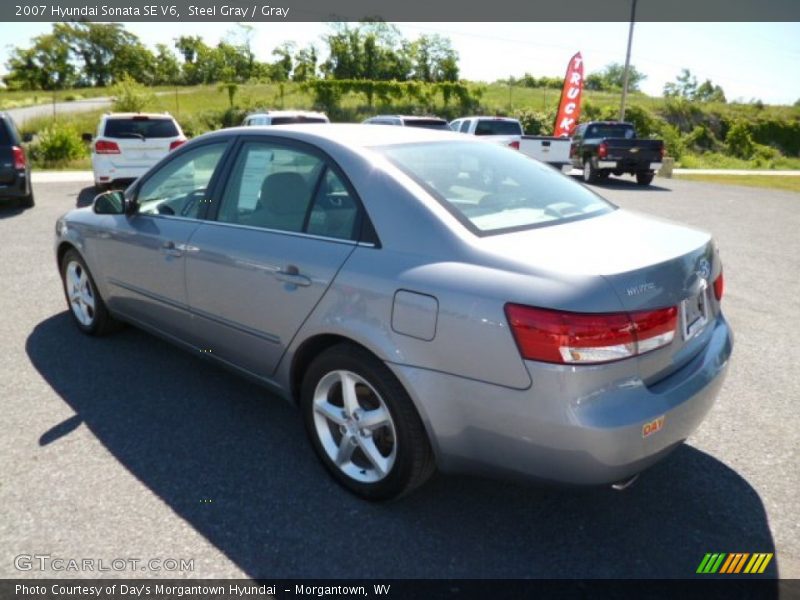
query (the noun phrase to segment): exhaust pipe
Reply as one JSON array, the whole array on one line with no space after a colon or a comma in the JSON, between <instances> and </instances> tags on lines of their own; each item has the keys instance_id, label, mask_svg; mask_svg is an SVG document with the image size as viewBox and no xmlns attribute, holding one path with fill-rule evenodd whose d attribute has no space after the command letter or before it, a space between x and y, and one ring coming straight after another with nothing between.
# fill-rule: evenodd
<instances>
[{"instance_id":1,"label":"exhaust pipe","mask_svg":"<svg viewBox=\"0 0 800 600\"><path fill-rule=\"evenodd\" d=\"M624 491L635 483L639 476L639 472L631 477L625 480L620 481L611 485L612 489L619 491Z\"/></svg>"}]
</instances>

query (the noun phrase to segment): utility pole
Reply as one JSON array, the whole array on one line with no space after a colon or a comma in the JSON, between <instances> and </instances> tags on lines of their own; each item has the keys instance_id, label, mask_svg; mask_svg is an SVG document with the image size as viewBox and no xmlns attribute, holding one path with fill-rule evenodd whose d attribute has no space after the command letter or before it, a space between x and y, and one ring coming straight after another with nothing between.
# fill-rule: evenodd
<instances>
[{"instance_id":1,"label":"utility pole","mask_svg":"<svg viewBox=\"0 0 800 600\"><path fill-rule=\"evenodd\" d=\"M630 24L624 73L624 77L621 101L620 114L619 120L624 122L626 107L626 100L628 88L630 59L635 18L637 0L632 0Z\"/></svg>"}]
</instances>

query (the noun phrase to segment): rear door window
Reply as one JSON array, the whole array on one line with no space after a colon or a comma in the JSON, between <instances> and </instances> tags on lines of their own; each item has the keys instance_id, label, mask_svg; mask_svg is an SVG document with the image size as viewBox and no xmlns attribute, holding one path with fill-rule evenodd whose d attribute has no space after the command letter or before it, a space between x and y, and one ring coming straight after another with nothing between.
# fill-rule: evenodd
<instances>
[{"instance_id":1,"label":"rear door window","mask_svg":"<svg viewBox=\"0 0 800 600\"><path fill-rule=\"evenodd\" d=\"M10 127L10 123L4 118L0 118L0 146L10 146L15 145L14 139L11 134Z\"/></svg>"},{"instance_id":2,"label":"rear door window","mask_svg":"<svg viewBox=\"0 0 800 600\"><path fill-rule=\"evenodd\" d=\"M107 118L103 137L128 139L133 138L146 139L157 138L170 138L180 136L178 129L174 120L167 118L134 117L130 118Z\"/></svg>"}]
</instances>

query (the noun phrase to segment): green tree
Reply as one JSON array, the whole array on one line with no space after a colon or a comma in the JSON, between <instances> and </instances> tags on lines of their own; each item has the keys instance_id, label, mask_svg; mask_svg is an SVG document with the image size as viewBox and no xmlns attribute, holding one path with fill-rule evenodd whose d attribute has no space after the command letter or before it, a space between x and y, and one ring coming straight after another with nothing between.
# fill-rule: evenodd
<instances>
[{"instance_id":1,"label":"green tree","mask_svg":"<svg viewBox=\"0 0 800 600\"><path fill-rule=\"evenodd\" d=\"M689 100L693 99L696 93L698 84L696 78L689 69L683 68L680 74L676 77L676 81L665 84L663 91L664 97L681 97Z\"/></svg>"},{"instance_id":2,"label":"green tree","mask_svg":"<svg viewBox=\"0 0 800 600\"><path fill-rule=\"evenodd\" d=\"M431 82L457 81L459 76L458 57L448 38L435 34L421 36L411 44L411 58L413 65L412 78L419 80Z\"/></svg>"},{"instance_id":3,"label":"green tree","mask_svg":"<svg viewBox=\"0 0 800 600\"><path fill-rule=\"evenodd\" d=\"M154 80L154 84L159 85L178 85L181 81L181 72L180 65L177 58L167 45L160 43L156 45Z\"/></svg>"},{"instance_id":4,"label":"green tree","mask_svg":"<svg viewBox=\"0 0 800 600\"><path fill-rule=\"evenodd\" d=\"M54 26L55 32L71 45L73 51L83 64L82 74L84 85L105 86L122 76L127 70L144 68L147 61L142 51L143 47L137 36L125 30L121 23L104 23L79 22L75 23L58 23Z\"/></svg>"},{"instance_id":5,"label":"green tree","mask_svg":"<svg viewBox=\"0 0 800 600\"><path fill-rule=\"evenodd\" d=\"M718 85L714 85L710 79L707 79L697 87L694 98L692 99L702 102L715 102L726 103L726 98L723 89Z\"/></svg>"},{"instance_id":6,"label":"green tree","mask_svg":"<svg viewBox=\"0 0 800 600\"><path fill-rule=\"evenodd\" d=\"M299 50L295 55L294 62L294 71L292 77L294 81L304 82L317 78L317 65L318 61L317 52L313 44Z\"/></svg>"},{"instance_id":7,"label":"green tree","mask_svg":"<svg viewBox=\"0 0 800 600\"><path fill-rule=\"evenodd\" d=\"M595 90L621 90L624 84L625 69L624 65L615 62L607 65L600 71L588 75L585 80L584 84L586 89ZM641 82L648 76L638 71L634 65L629 65L628 85L628 89L632 91L639 91Z\"/></svg>"},{"instance_id":8,"label":"green tree","mask_svg":"<svg viewBox=\"0 0 800 600\"><path fill-rule=\"evenodd\" d=\"M34 89L51 90L72 87L76 82L77 70L71 59L71 50L68 41L62 36L52 33L38 36L32 40L33 44L30 48L14 48L6 64L9 73L4 77L5 84L11 89Z\"/></svg>"}]
</instances>

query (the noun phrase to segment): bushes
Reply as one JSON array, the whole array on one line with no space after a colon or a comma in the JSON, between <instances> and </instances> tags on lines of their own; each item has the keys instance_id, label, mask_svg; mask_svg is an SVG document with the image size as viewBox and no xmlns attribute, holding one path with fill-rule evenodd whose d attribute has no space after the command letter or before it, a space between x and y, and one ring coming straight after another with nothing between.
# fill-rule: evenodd
<instances>
[{"instance_id":1,"label":"bushes","mask_svg":"<svg viewBox=\"0 0 800 600\"><path fill-rule=\"evenodd\" d=\"M71 161L82 158L88 155L88 151L79 134L72 126L56 122L40 131L35 141L31 143L28 149L31 160L36 166L45 167L56 167L63 166Z\"/></svg>"},{"instance_id":2,"label":"bushes","mask_svg":"<svg viewBox=\"0 0 800 600\"><path fill-rule=\"evenodd\" d=\"M725 139L726 146L730 154L738 158L748 159L752 158L755 151L755 145L752 138L749 127L746 122L738 119L730 128Z\"/></svg>"},{"instance_id":3,"label":"bushes","mask_svg":"<svg viewBox=\"0 0 800 600\"><path fill-rule=\"evenodd\" d=\"M519 109L513 112L513 117L517 119L521 122L524 132L528 135L551 135L553 131L553 127L555 119L555 110L545 111L535 111L527 109Z\"/></svg>"},{"instance_id":4,"label":"bushes","mask_svg":"<svg viewBox=\"0 0 800 600\"><path fill-rule=\"evenodd\" d=\"M142 112L147 105L153 102L155 95L128 75L126 73L121 80L112 87L111 92L113 99L112 107L115 112Z\"/></svg>"}]
</instances>

